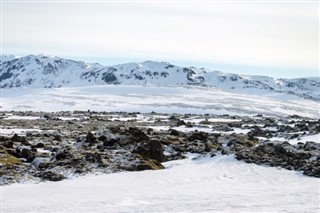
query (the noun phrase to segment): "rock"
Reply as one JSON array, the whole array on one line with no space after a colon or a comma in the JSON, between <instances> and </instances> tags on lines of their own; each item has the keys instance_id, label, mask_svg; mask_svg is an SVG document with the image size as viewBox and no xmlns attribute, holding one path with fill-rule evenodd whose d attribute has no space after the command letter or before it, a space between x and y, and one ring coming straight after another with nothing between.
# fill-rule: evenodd
<instances>
[{"instance_id":1,"label":"rock","mask_svg":"<svg viewBox=\"0 0 320 213\"><path fill-rule=\"evenodd\" d=\"M22 158L25 158L29 163L33 161L35 157L34 153L30 150L26 148L23 148L20 154Z\"/></svg>"},{"instance_id":2,"label":"rock","mask_svg":"<svg viewBox=\"0 0 320 213\"><path fill-rule=\"evenodd\" d=\"M103 142L103 146L107 146L108 147L112 146L119 142L119 140L118 139L110 138L112 139L108 139Z\"/></svg>"},{"instance_id":3,"label":"rock","mask_svg":"<svg viewBox=\"0 0 320 213\"><path fill-rule=\"evenodd\" d=\"M139 142L146 141L150 140L149 139L149 137L141 130L137 128L133 127L129 127L128 131L132 136L133 138L132 139Z\"/></svg>"},{"instance_id":4,"label":"rock","mask_svg":"<svg viewBox=\"0 0 320 213\"><path fill-rule=\"evenodd\" d=\"M19 142L23 144L23 145L30 146L31 144L27 142L26 138L23 136L19 136L16 134L15 133L11 139L11 140L15 142Z\"/></svg>"},{"instance_id":5,"label":"rock","mask_svg":"<svg viewBox=\"0 0 320 213\"><path fill-rule=\"evenodd\" d=\"M54 172L50 171L46 171L44 172L40 172L35 175L38 177L39 177L44 180L53 181L60 181L66 178L65 177L63 174L58 174Z\"/></svg>"},{"instance_id":6,"label":"rock","mask_svg":"<svg viewBox=\"0 0 320 213\"><path fill-rule=\"evenodd\" d=\"M12 137L0 136L0 175L4 183L11 183L27 177L34 177L38 176L44 180L62 180L66 174L79 174L84 175L90 172L106 173L124 171L139 171L149 169L163 169L161 162L186 158L184 154L188 152L197 153L201 156L213 156L219 152L229 155L234 155L237 159L245 162L284 168L290 170L300 171L309 176L320 177L320 156L319 151L320 145L311 141L294 145L287 143L274 141L270 142L266 139L257 139L257 137L277 137L290 140L290 137L299 139L304 136L313 135L320 131L320 120L301 118L297 120L287 120L283 118L224 116L229 119L241 119L241 121L224 123L210 122L214 115L174 115L169 121L161 116L169 116L167 115L151 116L145 121L140 120L140 115L131 121L111 121L111 117L135 117L136 113L131 114L122 112L110 113L106 112L80 111L76 113L68 112L47 113L53 119L23 120L4 119L2 125L11 128L34 129L38 127L43 130L27 132L26 136L15 135ZM207 128L211 125L222 133L205 133L201 131L185 132L170 129L166 132L150 128L150 126L165 126L169 128L178 125L192 126L191 122L183 121L185 119L191 120L195 118L202 120L203 125L197 124L198 129ZM10 112L14 115L21 116L40 116L44 113L38 112ZM244 130L250 130L249 134L225 134L232 128L240 128ZM54 118L65 117L71 118L72 122ZM308 131L299 131L308 127ZM166 155L162 154L165 148ZM262 129L261 125L268 129ZM98 132L93 134L92 130ZM148 115L143 115L146 119Z\"/></svg>"},{"instance_id":7,"label":"rock","mask_svg":"<svg viewBox=\"0 0 320 213\"><path fill-rule=\"evenodd\" d=\"M69 153L65 150L64 151L58 152L55 157L57 161L58 160L63 160L67 158Z\"/></svg>"},{"instance_id":8,"label":"rock","mask_svg":"<svg viewBox=\"0 0 320 213\"><path fill-rule=\"evenodd\" d=\"M101 159L102 159L100 154L97 152L88 152L84 153L85 155L85 160L91 163L101 163Z\"/></svg>"},{"instance_id":9,"label":"rock","mask_svg":"<svg viewBox=\"0 0 320 213\"><path fill-rule=\"evenodd\" d=\"M90 144L90 145L94 145L92 144L97 143L97 140L95 136L89 131L87 134L86 138L86 142Z\"/></svg>"},{"instance_id":10,"label":"rock","mask_svg":"<svg viewBox=\"0 0 320 213\"><path fill-rule=\"evenodd\" d=\"M36 148L44 148L45 147L44 143L39 142L39 143L36 144Z\"/></svg>"},{"instance_id":11,"label":"rock","mask_svg":"<svg viewBox=\"0 0 320 213\"><path fill-rule=\"evenodd\" d=\"M304 146L303 148L307 151L318 150L319 148L319 144L315 143L316 142L307 141Z\"/></svg>"},{"instance_id":12,"label":"rock","mask_svg":"<svg viewBox=\"0 0 320 213\"><path fill-rule=\"evenodd\" d=\"M310 152L299 151L296 147L286 142L275 142L269 143L261 144L255 147L243 149L235 153L237 159L242 160L249 163L253 163L266 165L280 167L291 170L293 169L299 171L303 171L307 175L311 176L318 177L320 170L320 166L317 160L312 160L311 158L312 156Z\"/></svg>"},{"instance_id":13,"label":"rock","mask_svg":"<svg viewBox=\"0 0 320 213\"><path fill-rule=\"evenodd\" d=\"M60 141L62 141L61 135L53 135L53 140Z\"/></svg>"},{"instance_id":14,"label":"rock","mask_svg":"<svg viewBox=\"0 0 320 213\"><path fill-rule=\"evenodd\" d=\"M188 140L191 141L200 140L198 141L206 142L208 138L208 133L194 131L191 136L188 137Z\"/></svg>"},{"instance_id":15,"label":"rock","mask_svg":"<svg viewBox=\"0 0 320 213\"><path fill-rule=\"evenodd\" d=\"M0 147L0 171L7 167L9 167L9 168L14 165L20 164L21 162L16 156L11 154L13 150L12 149L8 149L8 151L5 147L1 146ZM1 181L1 178L0 179Z\"/></svg>"},{"instance_id":16,"label":"rock","mask_svg":"<svg viewBox=\"0 0 320 213\"><path fill-rule=\"evenodd\" d=\"M137 153L141 155L143 157L147 159L152 159L156 160L160 162L164 162L166 159L163 153L163 148L161 144L157 141L152 140L152 141L142 144L136 147L133 151L133 153Z\"/></svg>"},{"instance_id":17,"label":"rock","mask_svg":"<svg viewBox=\"0 0 320 213\"><path fill-rule=\"evenodd\" d=\"M52 117L48 114L44 114L43 117L44 118L48 120L52 119L50 118Z\"/></svg>"},{"instance_id":18,"label":"rock","mask_svg":"<svg viewBox=\"0 0 320 213\"><path fill-rule=\"evenodd\" d=\"M184 126L182 125L186 126L187 124L182 120L179 119L175 122L177 122L176 125L177 126Z\"/></svg>"},{"instance_id":19,"label":"rock","mask_svg":"<svg viewBox=\"0 0 320 213\"><path fill-rule=\"evenodd\" d=\"M290 133L294 131L295 130L291 127L286 125L281 125L280 127L279 125L278 131L281 132L285 132Z\"/></svg>"},{"instance_id":20,"label":"rock","mask_svg":"<svg viewBox=\"0 0 320 213\"><path fill-rule=\"evenodd\" d=\"M4 146L4 147L13 149L13 142L11 141L4 141L3 143L2 141L2 146Z\"/></svg>"},{"instance_id":21,"label":"rock","mask_svg":"<svg viewBox=\"0 0 320 213\"><path fill-rule=\"evenodd\" d=\"M215 125L213 128L213 130L218 131L227 132L232 131L234 130L227 125L225 124L221 124L219 125Z\"/></svg>"},{"instance_id":22,"label":"rock","mask_svg":"<svg viewBox=\"0 0 320 213\"><path fill-rule=\"evenodd\" d=\"M152 159L148 159L150 160L144 160L140 162L140 163L136 165L136 169L137 171L150 170L155 170L164 169L164 166L157 161Z\"/></svg>"},{"instance_id":23,"label":"rock","mask_svg":"<svg viewBox=\"0 0 320 213\"><path fill-rule=\"evenodd\" d=\"M126 166L121 168L124 169L128 171L136 171L151 170L155 170L164 169L164 167L159 161L152 159L146 159L142 156L138 154L135 155L136 160L134 160L132 164Z\"/></svg>"},{"instance_id":24,"label":"rock","mask_svg":"<svg viewBox=\"0 0 320 213\"><path fill-rule=\"evenodd\" d=\"M230 155L231 153L229 149L224 148L221 152L222 155Z\"/></svg>"},{"instance_id":25,"label":"rock","mask_svg":"<svg viewBox=\"0 0 320 213\"><path fill-rule=\"evenodd\" d=\"M168 129L169 135L178 136L180 136L180 132L174 129L170 129L169 130Z\"/></svg>"},{"instance_id":26,"label":"rock","mask_svg":"<svg viewBox=\"0 0 320 213\"><path fill-rule=\"evenodd\" d=\"M117 134L121 133L121 129L120 126L110 126L109 129L110 130L112 134Z\"/></svg>"},{"instance_id":27,"label":"rock","mask_svg":"<svg viewBox=\"0 0 320 213\"><path fill-rule=\"evenodd\" d=\"M106 141L107 139L108 138L104 135L102 135L98 137L98 140L102 142Z\"/></svg>"},{"instance_id":28,"label":"rock","mask_svg":"<svg viewBox=\"0 0 320 213\"><path fill-rule=\"evenodd\" d=\"M256 126L251 127L253 128L248 134L248 136L253 138L256 137L262 137L269 138L273 137L273 135L271 131L267 130L262 130L260 127Z\"/></svg>"}]
</instances>

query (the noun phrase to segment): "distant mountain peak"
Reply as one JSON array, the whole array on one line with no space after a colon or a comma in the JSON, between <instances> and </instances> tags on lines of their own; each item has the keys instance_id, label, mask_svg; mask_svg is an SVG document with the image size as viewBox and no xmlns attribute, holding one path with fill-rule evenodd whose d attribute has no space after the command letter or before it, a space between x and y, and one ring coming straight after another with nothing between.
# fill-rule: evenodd
<instances>
[{"instance_id":1,"label":"distant mountain peak","mask_svg":"<svg viewBox=\"0 0 320 213\"><path fill-rule=\"evenodd\" d=\"M97 63L88 63L40 54L41 55L30 55L22 57L9 56L1 55L0 87L4 88L21 87L41 87L45 88L58 87L76 87L105 84L150 85L162 85L179 86L183 85L196 86L214 87L229 91L254 94L265 94L280 93L296 95L311 99L320 100L320 78L275 79L271 77L265 76L242 75L227 73L201 68L176 66L167 62L147 61L136 63L129 63L110 66L104 66Z\"/></svg>"}]
</instances>

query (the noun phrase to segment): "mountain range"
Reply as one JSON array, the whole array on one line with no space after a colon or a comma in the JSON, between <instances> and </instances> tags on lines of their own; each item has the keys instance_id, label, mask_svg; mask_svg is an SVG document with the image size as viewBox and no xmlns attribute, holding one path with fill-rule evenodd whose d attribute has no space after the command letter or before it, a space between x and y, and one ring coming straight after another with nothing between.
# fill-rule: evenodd
<instances>
[{"instance_id":1,"label":"mountain range","mask_svg":"<svg viewBox=\"0 0 320 213\"><path fill-rule=\"evenodd\" d=\"M141 63L130 63L111 66L106 66L96 63L88 63L61 58L42 55L30 55L23 57L19 57L2 55L0 62L1 67L0 74L0 88L14 88L18 87L39 88L76 87L109 84L138 85L182 86L190 86L213 87L227 91L257 94L272 94L277 93L294 95L308 99L320 100L320 77L287 79L275 79L271 77L254 75L243 75L220 72L203 68L187 67L181 67L165 62L146 61Z\"/></svg>"}]
</instances>

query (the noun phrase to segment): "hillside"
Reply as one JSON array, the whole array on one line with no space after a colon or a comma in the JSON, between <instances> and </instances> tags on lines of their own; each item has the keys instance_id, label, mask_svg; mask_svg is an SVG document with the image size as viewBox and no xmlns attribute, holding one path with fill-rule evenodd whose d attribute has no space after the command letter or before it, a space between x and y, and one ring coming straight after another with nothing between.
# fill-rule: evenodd
<instances>
[{"instance_id":1,"label":"hillside","mask_svg":"<svg viewBox=\"0 0 320 213\"><path fill-rule=\"evenodd\" d=\"M52 57L41 55L30 55L25 57L3 56L1 58L0 88L7 88L17 87L40 88L77 87L110 84L137 85L152 85L175 86L191 85L207 87L213 87L227 91L235 91L239 93L258 94L265 94L282 93L295 95L309 99L320 100L320 78L275 79L271 77L261 76L254 76L233 74L201 68L189 67L180 67L164 62L159 62L147 61L140 63L130 63L111 66L105 66L95 63L93 64L56 57Z\"/></svg>"}]
</instances>

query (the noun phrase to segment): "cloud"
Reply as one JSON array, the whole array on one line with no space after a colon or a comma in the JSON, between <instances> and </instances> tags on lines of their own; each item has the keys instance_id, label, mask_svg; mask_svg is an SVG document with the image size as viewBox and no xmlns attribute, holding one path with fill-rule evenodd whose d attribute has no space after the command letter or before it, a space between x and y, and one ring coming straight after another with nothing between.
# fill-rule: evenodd
<instances>
[{"instance_id":1,"label":"cloud","mask_svg":"<svg viewBox=\"0 0 320 213\"><path fill-rule=\"evenodd\" d=\"M129 2L95 3L16 3L4 2L3 7L3 47L4 53L42 53L62 56L66 55L73 56L140 58L159 60L177 60L205 62L215 61L221 63L255 65L261 66L298 67L315 70L318 66L319 48L318 30L319 26L318 3L242 3L238 2L228 3L218 2L208 3L181 3L177 2L173 3L146 2L140 3Z\"/></svg>"}]
</instances>

